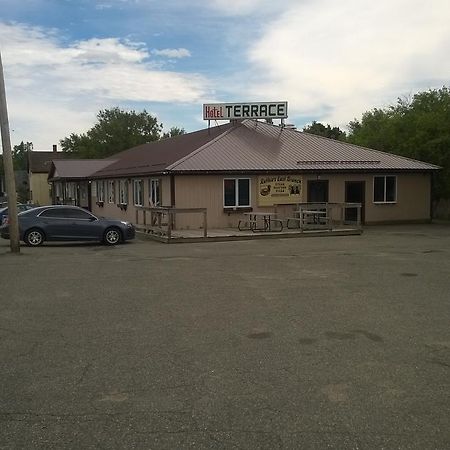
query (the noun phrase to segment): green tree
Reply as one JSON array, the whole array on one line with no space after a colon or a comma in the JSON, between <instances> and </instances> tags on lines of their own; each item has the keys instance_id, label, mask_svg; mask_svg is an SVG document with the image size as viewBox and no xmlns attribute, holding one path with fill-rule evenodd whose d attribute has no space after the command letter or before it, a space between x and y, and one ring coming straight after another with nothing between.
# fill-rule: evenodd
<instances>
[{"instance_id":1,"label":"green tree","mask_svg":"<svg viewBox=\"0 0 450 450\"><path fill-rule=\"evenodd\" d=\"M159 140L161 136L162 124L159 124L156 118L151 115L145 110L143 112L129 111L125 111L117 107L101 110L97 115L97 123L89 130L85 133L79 135L74 133L60 141L61 146L63 151L69 153L78 158L104 158L119 152L147 142Z\"/></svg>"},{"instance_id":2,"label":"green tree","mask_svg":"<svg viewBox=\"0 0 450 450\"><path fill-rule=\"evenodd\" d=\"M185 134L186 133L184 129L184 128L175 127L171 127L169 131L170 132L167 132L163 133L162 139L170 138L173 137Z\"/></svg>"},{"instance_id":3,"label":"green tree","mask_svg":"<svg viewBox=\"0 0 450 450\"><path fill-rule=\"evenodd\" d=\"M411 98L399 98L396 104L383 109L374 109L363 114L361 119L352 121L348 124L349 132L348 141L360 145L412 158L439 165L442 169L437 176L434 194L435 198L450 198L450 90L444 86L443 88L419 92Z\"/></svg>"},{"instance_id":4,"label":"green tree","mask_svg":"<svg viewBox=\"0 0 450 450\"><path fill-rule=\"evenodd\" d=\"M24 143L23 141L18 145L13 146L12 156L13 160L14 170L28 170L28 151L33 150L33 143L29 142Z\"/></svg>"},{"instance_id":5,"label":"green tree","mask_svg":"<svg viewBox=\"0 0 450 450\"><path fill-rule=\"evenodd\" d=\"M303 128L303 132L313 134L332 139L344 141L346 140L346 133L338 127L331 127L328 123L326 126L319 122L313 121L311 125L308 125Z\"/></svg>"}]
</instances>

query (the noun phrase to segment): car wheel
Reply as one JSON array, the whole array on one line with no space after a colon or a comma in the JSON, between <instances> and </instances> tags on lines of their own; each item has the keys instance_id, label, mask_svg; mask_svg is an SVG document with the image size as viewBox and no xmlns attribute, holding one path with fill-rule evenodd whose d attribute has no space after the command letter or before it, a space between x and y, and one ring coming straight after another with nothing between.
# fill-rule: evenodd
<instances>
[{"instance_id":1,"label":"car wheel","mask_svg":"<svg viewBox=\"0 0 450 450\"><path fill-rule=\"evenodd\" d=\"M37 246L41 245L44 241L44 234L41 230L37 229L32 229L27 231L24 237L24 242L29 246Z\"/></svg>"},{"instance_id":2,"label":"car wheel","mask_svg":"<svg viewBox=\"0 0 450 450\"><path fill-rule=\"evenodd\" d=\"M104 235L104 239L103 240L105 244L110 245L115 245L121 242L122 238L122 236L120 230L116 228L109 228L105 231Z\"/></svg>"}]
</instances>

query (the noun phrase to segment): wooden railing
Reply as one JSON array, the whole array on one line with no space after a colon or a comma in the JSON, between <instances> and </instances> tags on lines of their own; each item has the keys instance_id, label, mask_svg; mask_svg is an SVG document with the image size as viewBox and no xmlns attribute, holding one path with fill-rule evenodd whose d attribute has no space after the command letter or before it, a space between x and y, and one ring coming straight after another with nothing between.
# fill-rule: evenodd
<instances>
[{"instance_id":1,"label":"wooden railing","mask_svg":"<svg viewBox=\"0 0 450 450\"><path fill-rule=\"evenodd\" d=\"M361 203L335 203L306 202L293 205L292 213L286 215L286 211L284 208L284 214L288 228L311 229L321 229L319 228L333 229L341 227L349 227L361 230L362 226L362 207ZM282 209L277 207L276 209Z\"/></svg>"},{"instance_id":2,"label":"wooden railing","mask_svg":"<svg viewBox=\"0 0 450 450\"><path fill-rule=\"evenodd\" d=\"M184 208L162 207L152 207L136 206L136 220L135 224L138 229L143 229L145 232L167 237L169 240L172 236L172 231L176 229L176 215L186 213L197 213L203 215L203 223L202 227L203 231L203 237L207 237L207 208Z\"/></svg>"}]
</instances>

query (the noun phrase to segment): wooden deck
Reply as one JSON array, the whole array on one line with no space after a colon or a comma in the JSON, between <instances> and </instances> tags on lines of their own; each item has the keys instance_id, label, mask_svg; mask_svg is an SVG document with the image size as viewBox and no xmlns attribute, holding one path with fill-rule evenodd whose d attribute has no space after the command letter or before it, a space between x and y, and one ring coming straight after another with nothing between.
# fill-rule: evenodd
<instances>
[{"instance_id":1,"label":"wooden deck","mask_svg":"<svg viewBox=\"0 0 450 450\"><path fill-rule=\"evenodd\" d=\"M172 230L170 238L166 235L159 233L153 233L144 227L136 226L137 236L145 239L149 239L164 243L180 243L229 241L240 240L267 239L301 238L312 237L360 235L363 229L342 226L331 230L307 230L303 231L296 229L284 229L280 232L253 232L249 230L241 231L236 228L212 229L208 229L206 238L203 229L193 230Z\"/></svg>"}]
</instances>

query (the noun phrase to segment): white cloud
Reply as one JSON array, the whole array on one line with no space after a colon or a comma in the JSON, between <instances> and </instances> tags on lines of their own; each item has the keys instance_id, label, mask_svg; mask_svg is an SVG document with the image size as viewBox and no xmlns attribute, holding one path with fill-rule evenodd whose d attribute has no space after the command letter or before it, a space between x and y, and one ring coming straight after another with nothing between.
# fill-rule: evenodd
<instances>
[{"instance_id":1,"label":"white cloud","mask_svg":"<svg viewBox=\"0 0 450 450\"><path fill-rule=\"evenodd\" d=\"M22 140L34 142L36 148L44 148L73 132L86 131L95 122L95 113L102 108L134 102L167 102L174 103L197 102L208 90L209 82L199 75L162 70L149 60L149 53L143 44L115 38L101 39L92 39L66 44L56 30L49 30L18 24L0 24L0 37L5 74L10 122L14 144Z\"/></svg>"},{"instance_id":2,"label":"white cloud","mask_svg":"<svg viewBox=\"0 0 450 450\"><path fill-rule=\"evenodd\" d=\"M104 3L100 3L95 5L95 9L99 10L103 10L112 8L113 5L111 4Z\"/></svg>"},{"instance_id":3,"label":"white cloud","mask_svg":"<svg viewBox=\"0 0 450 450\"><path fill-rule=\"evenodd\" d=\"M433 87L438 87L450 81L450 29L448 25L450 14L450 3L445 0L437 0L430 4L417 0L377 0L350 0L338 3L331 0L318 0L289 7L281 16L268 25L262 38L249 48L248 56L252 66L249 72L252 83L250 89L253 96L274 99L289 99L291 115L316 116L321 120L336 124L343 125L366 110L376 106L384 106L403 94Z\"/></svg>"},{"instance_id":4,"label":"white cloud","mask_svg":"<svg viewBox=\"0 0 450 450\"><path fill-rule=\"evenodd\" d=\"M208 7L213 9L226 16L242 16L252 14L259 12L270 12L273 14L278 14L281 10L286 8L290 5L295 3L299 4L299 0L285 0L276 5L272 1L264 0L210 0L206 3Z\"/></svg>"},{"instance_id":5,"label":"white cloud","mask_svg":"<svg viewBox=\"0 0 450 450\"><path fill-rule=\"evenodd\" d=\"M184 48L172 49L166 48L168 49L163 49L159 50L157 49L153 49L151 53L157 56L162 56L172 58L179 58L190 57L191 55L190 51Z\"/></svg>"}]
</instances>

